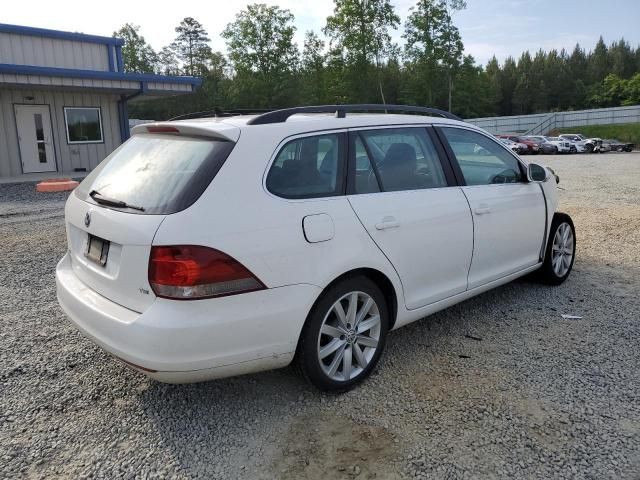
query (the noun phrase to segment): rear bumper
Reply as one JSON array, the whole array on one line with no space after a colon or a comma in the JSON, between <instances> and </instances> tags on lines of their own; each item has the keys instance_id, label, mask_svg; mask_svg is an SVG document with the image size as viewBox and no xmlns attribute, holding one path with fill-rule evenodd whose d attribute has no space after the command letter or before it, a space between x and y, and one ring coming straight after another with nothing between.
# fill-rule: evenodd
<instances>
[{"instance_id":1,"label":"rear bumper","mask_svg":"<svg viewBox=\"0 0 640 480\"><path fill-rule=\"evenodd\" d=\"M320 292L320 287L305 284L288 286L215 299L188 301L177 301L158 298L142 313L135 312L115 303L92 290L75 275L68 253L59 263L56 270L57 292L59 303L67 315L80 331L108 352L148 375L162 381L178 383L224 377L284 366L293 358L300 332L308 312Z\"/></svg>"}]
</instances>

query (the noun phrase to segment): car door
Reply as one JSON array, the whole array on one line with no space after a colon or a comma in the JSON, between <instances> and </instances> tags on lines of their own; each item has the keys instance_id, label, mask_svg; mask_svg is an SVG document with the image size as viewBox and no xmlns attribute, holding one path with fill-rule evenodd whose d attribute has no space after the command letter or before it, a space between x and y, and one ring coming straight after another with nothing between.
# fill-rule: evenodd
<instances>
[{"instance_id":1,"label":"car door","mask_svg":"<svg viewBox=\"0 0 640 480\"><path fill-rule=\"evenodd\" d=\"M546 209L544 195L540 185L528 182L524 166L518 158L489 136L479 131L457 127L441 127L437 130L454 162L454 167L463 186L462 190L471 207L474 229L474 242L473 257L468 278L468 288L472 289L537 264L540 260L541 250L546 227Z\"/></svg>"},{"instance_id":2,"label":"car door","mask_svg":"<svg viewBox=\"0 0 640 480\"><path fill-rule=\"evenodd\" d=\"M366 129L350 132L350 155L348 185L348 199L353 209L371 237L395 268L402 282L405 304L408 309L415 309L465 291L467 287L467 276L473 249L473 227L468 203L460 188L456 186L453 172L432 129L423 127L401 127Z\"/></svg>"}]
</instances>

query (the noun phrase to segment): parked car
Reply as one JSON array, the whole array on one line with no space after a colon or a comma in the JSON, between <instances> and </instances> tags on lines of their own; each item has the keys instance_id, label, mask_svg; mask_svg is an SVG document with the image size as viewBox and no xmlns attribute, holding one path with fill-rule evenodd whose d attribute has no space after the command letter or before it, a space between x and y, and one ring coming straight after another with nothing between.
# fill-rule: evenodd
<instances>
[{"instance_id":1,"label":"parked car","mask_svg":"<svg viewBox=\"0 0 640 480\"><path fill-rule=\"evenodd\" d=\"M604 140L610 145L612 151L623 152L629 152L633 151L634 147L634 143L626 143L613 139Z\"/></svg>"},{"instance_id":2,"label":"parked car","mask_svg":"<svg viewBox=\"0 0 640 480\"><path fill-rule=\"evenodd\" d=\"M576 153L577 149L575 145L570 142L559 137L545 137L547 143L555 146L558 153Z\"/></svg>"},{"instance_id":3,"label":"parked car","mask_svg":"<svg viewBox=\"0 0 640 480\"><path fill-rule=\"evenodd\" d=\"M602 151L602 139L598 138L588 138L581 134L562 134L558 137L572 141L576 145L578 153L596 153Z\"/></svg>"},{"instance_id":4,"label":"parked car","mask_svg":"<svg viewBox=\"0 0 640 480\"><path fill-rule=\"evenodd\" d=\"M64 214L69 248L56 269L58 301L70 319L90 339L134 369L159 380L173 383L199 381L281 367L295 361L309 380L321 390L345 391L363 380L377 364L390 331L536 270L544 282L558 286L570 275L575 256L575 231L570 216L558 211L557 178L550 169L524 161L486 132L440 110L392 105L375 106L375 111L410 111L414 115L374 114L351 115L374 106L297 107L263 114L145 124L133 127L133 136L91 172L68 198Z\"/></svg>"},{"instance_id":5,"label":"parked car","mask_svg":"<svg viewBox=\"0 0 640 480\"><path fill-rule=\"evenodd\" d=\"M524 154L528 150L528 146L525 144L515 142L507 138L499 138L499 141L506 145L513 151L518 154Z\"/></svg>"},{"instance_id":6,"label":"parked car","mask_svg":"<svg viewBox=\"0 0 640 480\"><path fill-rule=\"evenodd\" d=\"M527 146L527 151L521 153L534 154L540 154L540 146L538 143L526 138L526 137L514 135L498 135L498 138L506 138L512 141L523 144Z\"/></svg>"},{"instance_id":7,"label":"parked car","mask_svg":"<svg viewBox=\"0 0 640 480\"><path fill-rule=\"evenodd\" d=\"M540 148L540 152L544 154L554 154L558 153L558 147L555 145L548 142L545 136L526 136L526 138L538 144Z\"/></svg>"},{"instance_id":8,"label":"parked car","mask_svg":"<svg viewBox=\"0 0 640 480\"><path fill-rule=\"evenodd\" d=\"M599 153L604 153L609 152L613 149L612 148L610 144L607 140L602 139L598 139L599 141Z\"/></svg>"}]
</instances>

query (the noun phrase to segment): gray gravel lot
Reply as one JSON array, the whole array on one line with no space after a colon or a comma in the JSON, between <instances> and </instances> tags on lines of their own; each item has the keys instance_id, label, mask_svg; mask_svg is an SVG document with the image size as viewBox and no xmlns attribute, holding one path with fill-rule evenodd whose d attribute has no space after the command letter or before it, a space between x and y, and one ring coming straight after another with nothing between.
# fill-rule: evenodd
<instances>
[{"instance_id":1,"label":"gray gravel lot","mask_svg":"<svg viewBox=\"0 0 640 480\"><path fill-rule=\"evenodd\" d=\"M173 386L156 383L126 368L81 336L66 320L55 299L54 266L66 249L62 212L65 194L35 194L32 185L0 185L0 478L255 478L259 479L352 478L580 478L591 479L640 479L640 153L543 157L535 159L553 167L561 178L561 207L575 218L578 242L577 261L571 278L559 288L544 287L524 278L392 333L379 369L363 386L342 396L325 396L309 387L290 369L193 385ZM583 316L578 320L562 319L563 313Z\"/></svg>"}]
</instances>

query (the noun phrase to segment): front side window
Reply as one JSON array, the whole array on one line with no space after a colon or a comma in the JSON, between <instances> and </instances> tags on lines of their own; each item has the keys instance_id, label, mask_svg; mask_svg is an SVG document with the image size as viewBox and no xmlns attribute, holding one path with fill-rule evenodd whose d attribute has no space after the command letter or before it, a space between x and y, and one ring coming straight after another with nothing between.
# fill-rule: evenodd
<instances>
[{"instance_id":1,"label":"front side window","mask_svg":"<svg viewBox=\"0 0 640 480\"><path fill-rule=\"evenodd\" d=\"M467 185L484 185L506 183L515 183L524 181L524 176L518 160L499 144L486 136L474 131L463 129L444 127L442 130L457 160Z\"/></svg>"},{"instance_id":2,"label":"front side window","mask_svg":"<svg viewBox=\"0 0 640 480\"><path fill-rule=\"evenodd\" d=\"M365 130L358 133L354 149L356 157L355 193L369 193L379 191L395 191L447 187L447 182L437 152L427 133L425 128L392 128L394 129Z\"/></svg>"},{"instance_id":3,"label":"front side window","mask_svg":"<svg viewBox=\"0 0 640 480\"><path fill-rule=\"evenodd\" d=\"M266 184L268 190L272 193L281 197L295 199L333 196L342 194L343 188L343 169L341 141L341 134L329 134L300 138L287 143L279 152L267 175Z\"/></svg>"},{"instance_id":4,"label":"front side window","mask_svg":"<svg viewBox=\"0 0 640 480\"><path fill-rule=\"evenodd\" d=\"M67 140L69 144L89 143L103 143L103 132L101 114L100 109L96 107L64 107L67 136Z\"/></svg>"}]
</instances>

